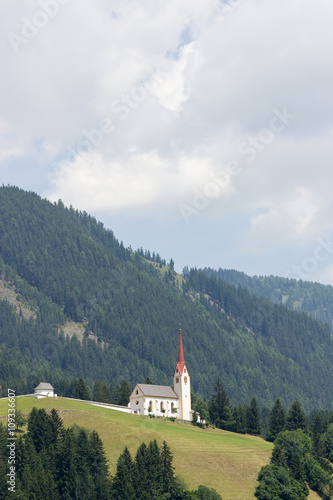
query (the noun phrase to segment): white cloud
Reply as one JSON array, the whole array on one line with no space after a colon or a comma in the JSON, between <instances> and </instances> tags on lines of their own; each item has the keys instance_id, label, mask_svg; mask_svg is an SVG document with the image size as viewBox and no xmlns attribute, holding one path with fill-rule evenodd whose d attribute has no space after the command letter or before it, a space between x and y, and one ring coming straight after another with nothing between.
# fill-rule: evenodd
<instances>
[{"instance_id":1,"label":"white cloud","mask_svg":"<svg viewBox=\"0 0 333 500\"><path fill-rule=\"evenodd\" d=\"M193 155L192 157L180 156L172 162L168 159L161 158L156 152L144 153L133 151L119 159L111 160L106 160L99 154L94 152L77 156L74 161L59 163L51 178L54 189L48 192L48 198L54 201L60 198L67 204L71 204L82 209L96 211L108 211L112 213L133 210L145 213L149 212L154 204L167 210L171 206L176 207L176 203L181 201L190 184L194 186L201 186L214 171L214 165L209 159Z\"/></svg>"},{"instance_id":2,"label":"white cloud","mask_svg":"<svg viewBox=\"0 0 333 500\"><path fill-rule=\"evenodd\" d=\"M242 218L237 245L232 246L234 253L249 251L269 256L273 246L283 249L288 244L297 249L332 230L331 159L333 98L331 90L332 68L329 49L333 41L331 26L333 3L323 0L318 7L308 0L283 0L275 3L259 0L232 2L228 9L219 0L171 0L167 2L104 0L71 0L15 53L7 37L9 32L22 33L22 17L32 20L41 7L42 0L26 2L2 2L0 6L0 29L6 42L0 49L2 64L2 98L0 114L6 129L0 128L2 166L8 166L12 158L20 158L22 167L33 158L38 170L45 169L45 192L83 209L122 214L134 209L149 218L160 217L162 213L177 213L177 203L190 203L194 187L203 190L213 173L225 168L227 161L239 161L241 170L198 217L193 227L210 219L222 224L227 220ZM250 161L237 148L269 126L274 108L285 108L296 118ZM86 154L80 154L80 141L84 140L86 131L96 130L105 119L112 121L113 131L104 134L103 139ZM69 150L73 152L69 168L63 166ZM60 165L54 173L54 161ZM140 100L142 86L146 93ZM33 169L30 178L33 185Z\"/></svg>"},{"instance_id":3,"label":"white cloud","mask_svg":"<svg viewBox=\"0 0 333 500\"><path fill-rule=\"evenodd\" d=\"M266 249L271 247L282 246L286 247L292 242L300 242L308 239L308 232L314 234L316 216L319 210L315 197L307 188L301 187L296 187L283 198L262 202L255 204L254 209L255 213L250 220L251 224L249 238L246 245L247 252L252 249L261 253Z\"/></svg>"}]
</instances>

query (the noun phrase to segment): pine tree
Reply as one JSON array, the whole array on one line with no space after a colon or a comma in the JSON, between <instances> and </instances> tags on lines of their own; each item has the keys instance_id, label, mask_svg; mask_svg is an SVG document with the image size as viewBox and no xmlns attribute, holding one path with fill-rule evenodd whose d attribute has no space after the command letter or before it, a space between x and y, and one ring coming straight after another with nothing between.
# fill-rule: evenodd
<instances>
[{"instance_id":1,"label":"pine tree","mask_svg":"<svg viewBox=\"0 0 333 500\"><path fill-rule=\"evenodd\" d=\"M286 430L291 430L289 431L300 429L304 431L306 431L307 427L305 414L304 413L298 401L295 401L291 406L288 412L286 420Z\"/></svg>"},{"instance_id":2,"label":"pine tree","mask_svg":"<svg viewBox=\"0 0 333 500\"><path fill-rule=\"evenodd\" d=\"M323 427L321 419L319 415L318 413L311 427L312 441L312 448L313 454L315 458L324 457L325 453L323 437L322 438Z\"/></svg>"},{"instance_id":3,"label":"pine tree","mask_svg":"<svg viewBox=\"0 0 333 500\"><path fill-rule=\"evenodd\" d=\"M234 408L233 413L233 418L235 422L235 427L234 425L233 431L238 433L245 434L247 431L247 408L242 405L238 405L240 406Z\"/></svg>"},{"instance_id":4,"label":"pine tree","mask_svg":"<svg viewBox=\"0 0 333 500\"><path fill-rule=\"evenodd\" d=\"M131 394L131 391L129 386L126 380L123 380L121 384L118 387L116 393L116 404L124 406L127 406L129 402L129 398Z\"/></svg>"},{"instance_id":5,"label":"pine tree","mask_svg":"<svg viewBox=\"0 0 333 500\"><path fill-rule=\"evenodd\" d=\"M279 433L283 431L285 427L286 419L285 411L279 399L277 399L272 409L270 416L269 424L269 428L267 436L267 441L273 442L276 438Z\"/></svg>"},{"instance_id":6,"label":"pine tree","mask_svg":"<svg viewBox=\"0 0 333 500\"><path fill-rule=\"evenodd\" d=\"M33 442L38 454L44 447L45 450L49 445L55 441L53 425L51 417L47 414L44 408L38 409L34 407L29 415L28 420L28 432Z\"/></svg>"},{"instance_id":7,"label":"pine tree","mask_svg":"<svg viewBox=\"0 0 333 500\"><path fill-rule=\"evenodd\" d=\"M213 395L210 402L209 409L209 414L211 422L219 428L229 430L234 424L233 417L229 399L225 390L219 379L218 379L216 384L214 388L215 393Z\"/></svg>"},{"instance_id":8,"label":"pine tree","mask_svg":"<svg viewBox=\"0 0 333 500\"><path fill-rule=\"evenodd\" d=\"M77 382L74 387L73 396L74 398L84 400L90 400L90 396L89 391L83 379L81 377Z\"/></svg>"},{"instance_id":9,"label":"pine tree","mask_svg":"<svg viewBox=\"0 0 333 500\"><path fill-rule=\"evenodd\" d=\"M53 442L55 442L63 437L65 433L65 429L62 420L58 414L57 410L53 409L52 408L51 413L50 417L52 426L53 434Z\"/></svg>"},{"instance_id":10,"label":"pine tree","mask_svg":"<svg viewBox=\"0 0 333 500\"><path fill-rule=\"evenodd\" d=\"M247 432L250 434L256 435L260 435L261 431L261 421L260 410L257 401L255 397L253 397L251 401L250 406L247 410Z\"/></svg>"},{"instance_id":11,"label":"pine tree","mask_svg":"<svg viewBox=\"0 0 333 500\"><path fill-rule=\"evenodd\" d=\"M163 488L164 492L169 493L171 492L175 482L174 475L174 467L172 466L173 456L170 449L164 440L161 452L161 456L162 476Z\"/></svg>"},{"instance_id":12,"label":"pine tree","mask_svg":"<svg viewBox=\"0 0 333 500\"><path fill-rule=\"evenodd\" d=\"M161 460L159 448L156 440L149 442L148 448L147 459L148 457L147 463L148 479L150 487L150 491L154 499L154 495L157 496L162 493L163 487L163 481Z\"/></svg>"},{"instance_id":13,"label":"pine tree","mask_svg":"<svg viewBox=\"0 0 333 500\"><path fill-rule=\"evenodd\" d=\"M111 488L111 498L115 500L136 500L136 483L137 477L136 466L132 459L131 454L126 446L124 452L120 456L117 462L117 470L115 475L113 478Z\"/></svg>"},{"instance_id":14,"label":"pine tree","mask_svg":"<svg viewBox=\"0 0 333 500\"><path fill-rule=\"evenodd\" d=\"M56 482L58 486L59 492L62 497L67 498L66 495L68 495L70 499L72 493L76 499L77 493L77 478L75 468L75 443L72 429L67 429L58 449L56 459Z\"/></svg>"},{"instance_id":15,"label":"pine tree","mask_svg":"<svg viewBox=\"0 0 333 500\"><path fill-rule=\"evenodd\" d=\"M94 484L94 488L98 499L103 500L108 498L109 492L109 480L108 463L104 449L103 444L97 432L93 431L91 435L90 443L91 453L91 472Z\"/></svg>"},{"instance_id":16,"label":"pine tree","mask_svg":"<svg viewBox=\"0 0 333 500\"><path fill-rule=\"evenodd\" d=\"M137 482L137 500L145 500L150 498L149 490L148 469L148 450L146 444L143 442L139 447L136 454L135 462L136 464L138 481Z\"/></svg>"}]
</instances>

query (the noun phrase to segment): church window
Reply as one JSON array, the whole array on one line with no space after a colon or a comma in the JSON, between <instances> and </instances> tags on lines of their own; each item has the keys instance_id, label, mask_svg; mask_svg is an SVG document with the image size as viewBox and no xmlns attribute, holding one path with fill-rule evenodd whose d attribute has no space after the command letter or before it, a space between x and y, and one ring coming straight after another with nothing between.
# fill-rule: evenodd
<instances>
[{"instance_id":1,"label":"church window","mask_svg":"<svg viewBox=\"0 0 333 500\"><path fill-rule=\"evenodd\" d=\"M164 412L164 403L165 402L161 401L160 406L160 411L163 412Z\"/></svg>"},{"instance_id":2,"label":"church window","mask_svg":"<svg viewBox=\"0 0 333 500\"><path fill-rule=\"evenodd\" d=\"M186 385L187 381L187 377L184 377L184 382Z\"/></svg>"},{"instance_id":3,"label":"church window","mask_svg":"<svg viewBox=\"0 0 333 500\"><path fill-rule=\"evenodd\" d=\"M136 405L140 404L139 403L139 401L136 401Z\"/></svg>"},{"instance_id":4,"label":"church window","mask_svg":"<svg viewBox=\"0 0 333 500\"><path fill-rule=\"evenodd\" d=\"M176 383L179 383L179 377L176 377Z\"/></svg>"},{"instance_id":5,"label":"church window","mask_svg":"<svg viewBox=\"0 0 333 500\"><path fill-rule=\"evenodd\" d=\"M137 396L139 392L137 391L139 390L136 390L136 394Z\"/></svg>"},{"instance_id":6,"label":"church window","mask_svg":"<svg viewBox=\"0 0 333 500\"><path fill-rule=\"evenodd\" d=\"M176 368L176 373L178 373L178 368Z\"/></svg>"},{"instance_id":7,"label":"church window","mask_svg":"<svg viewBox=\"0 0 333 500\"><path fill-rule=\"evenodd\" d=\"M148 410L149 412L153 412L153 403L150 399Z\"/></svg>"},{"instance_id":8,"label":"church window","mask_svg":"<svg viewBox=\"0 0 333 500\"><path fill-rule=\"evenodd\" d=\"M174 410L174 404L172 401L171 406L171 411L173 414Z\"/></svg>"},{"instance_id":9,"label":"church window","mask_svg":"<svg viewBox=\"0 0 333 500\"><path fill-rule=\"evenodd\" d=\"M184 373L186 373L186 368L184 368Z\"/></svg>"}]
</instances>

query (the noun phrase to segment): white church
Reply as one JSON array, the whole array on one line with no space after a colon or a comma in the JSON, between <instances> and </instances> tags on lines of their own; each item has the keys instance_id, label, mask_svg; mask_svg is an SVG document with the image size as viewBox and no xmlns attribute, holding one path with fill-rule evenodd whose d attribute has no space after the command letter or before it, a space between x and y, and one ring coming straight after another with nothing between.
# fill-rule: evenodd
<instances>
[{"instance_id":1,"label":"white church","mask_svg":"<svg viewBox=\"0 0 333 500\"><path fill-rule=\"evenodd\" d=\"M190 378L184 359L181 331L180 332L179 351L178 360L175 370L173 381L173 389L168 386L153 385L147 384L137 384L134 389L130 397L130 401L129 405L131 413L143 415L147 415L152 414L156 416L173 417L183 420L192 421L191 399Z\"/></svg>"}]
</instances>

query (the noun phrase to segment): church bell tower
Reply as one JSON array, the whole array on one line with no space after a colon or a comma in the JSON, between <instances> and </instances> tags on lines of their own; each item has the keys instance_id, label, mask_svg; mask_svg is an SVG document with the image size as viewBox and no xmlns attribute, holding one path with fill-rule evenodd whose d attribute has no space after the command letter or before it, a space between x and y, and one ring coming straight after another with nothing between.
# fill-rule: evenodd
<instances>
[{"instance_id":1,"label":"church bell tower","mask_svg":"<svg viewBox=\"0 0 333 500\"><path fill-rule=\"evenodd\" d=\"M174 380L174 391L177 395L179 399L179 418L183 420L192 421L191 406L191 397L190 378L184 359L182 340L181 329L180 331L179 350L178 361L175 369Z\"/></svg>"}]
</instances>

